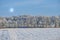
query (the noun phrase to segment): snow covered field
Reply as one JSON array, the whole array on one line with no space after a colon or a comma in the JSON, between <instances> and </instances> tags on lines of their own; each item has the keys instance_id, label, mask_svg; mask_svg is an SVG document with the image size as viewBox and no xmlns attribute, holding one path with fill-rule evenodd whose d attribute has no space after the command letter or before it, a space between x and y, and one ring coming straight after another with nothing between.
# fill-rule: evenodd
<instances>
[{"instance_id":1,"label":"snow covered field","mask_svg":"<svg viewBox=\"0 0 60 40\"><path fill-rule=\"evenodd\" d=\"M17 28L13 29L11 28L9 29L0 29L0 40L60 40L60 28Z\"/></svg>"}]
</instances>

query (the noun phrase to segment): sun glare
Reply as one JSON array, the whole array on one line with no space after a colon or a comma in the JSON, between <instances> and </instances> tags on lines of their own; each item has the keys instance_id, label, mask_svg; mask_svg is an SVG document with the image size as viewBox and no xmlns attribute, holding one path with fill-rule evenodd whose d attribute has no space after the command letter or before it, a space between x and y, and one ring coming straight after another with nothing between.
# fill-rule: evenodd
<instances>
[{"instance_id":1,"label":"sun glare","mask_svg":"<svg viewBox=\"0 0 60 40\"><path fill-rule=\"evenodd\" d=\"M10 8L10 12L13 12L15 10L12 8Z\"/></svg>"}]
</instances>

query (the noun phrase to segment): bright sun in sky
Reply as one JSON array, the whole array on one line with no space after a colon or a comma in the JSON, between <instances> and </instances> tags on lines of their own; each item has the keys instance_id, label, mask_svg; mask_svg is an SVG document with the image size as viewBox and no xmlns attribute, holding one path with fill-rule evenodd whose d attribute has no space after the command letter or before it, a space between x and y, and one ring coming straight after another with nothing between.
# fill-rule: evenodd
<instances>
[{"instance_id":1,"label":"bright sun in sky","mask_svg":"<svg viewBox=\"0 0 60 40\"><path fill-rule=\"evenodd\" d=\"M10 12L14 12L14 9L12 8L10 8Z\"/></svg>"}]
</instances>

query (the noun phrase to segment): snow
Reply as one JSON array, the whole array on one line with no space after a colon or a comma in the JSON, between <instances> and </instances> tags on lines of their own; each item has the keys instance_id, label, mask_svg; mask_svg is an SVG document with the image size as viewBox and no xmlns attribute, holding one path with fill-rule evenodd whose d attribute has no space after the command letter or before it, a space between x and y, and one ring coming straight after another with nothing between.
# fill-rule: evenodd
<instances>
[{"instance_id":1,"label":"snow","mask_svg":"<svg viewBox=\"0 0 60 40\"><path fill-rule=\"evenodd\" d=\"M8 28L6 29L0 29L0 40L60 40L60 28L13 28L15 29L11 28L10 29Z\"/></svg>"}]
</instances>

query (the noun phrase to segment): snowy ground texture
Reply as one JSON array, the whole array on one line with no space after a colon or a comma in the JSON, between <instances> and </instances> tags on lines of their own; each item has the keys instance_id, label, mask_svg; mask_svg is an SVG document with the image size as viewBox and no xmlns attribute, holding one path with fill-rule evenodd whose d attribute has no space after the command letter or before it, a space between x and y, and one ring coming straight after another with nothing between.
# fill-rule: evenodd
<instances>
[{"instance_id":1,"label":"snowy ground texture","mask_svg":"<svg viewBox=\"0 0 60 40\"><path fill-rule=\"evenodd\" d=\"M60 40L60 28L16 28L18 29L14 28L16 29L0 29L0 40Z\"/></svg>"}]
</instances>

